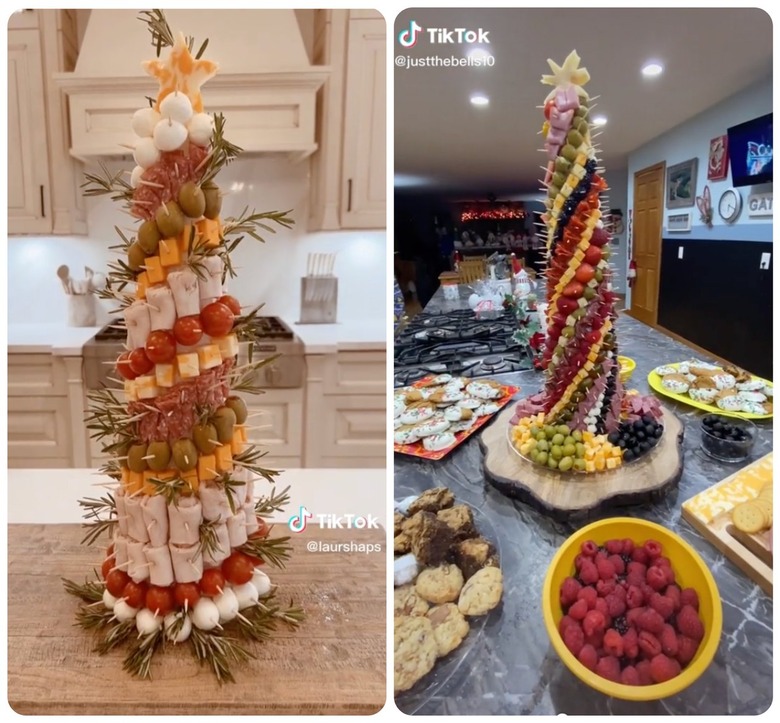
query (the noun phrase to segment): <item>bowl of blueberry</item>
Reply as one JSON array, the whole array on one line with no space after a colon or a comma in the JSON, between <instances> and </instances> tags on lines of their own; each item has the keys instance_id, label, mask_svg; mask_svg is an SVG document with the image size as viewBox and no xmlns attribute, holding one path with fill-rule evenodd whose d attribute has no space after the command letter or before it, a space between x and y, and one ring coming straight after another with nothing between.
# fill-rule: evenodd
<instances>
[{"instance_id":1,"label":"bowl of blueberry","mask_svg":"<svg viewBox=\"0 0 780 723\"><path fill-rule=\"evenodd\" d=\"M757 429L755 424L746 419L720 415L708 414L702 419L701 428L701 442L703 451L712 458L726 462L739 462L745 460L750 454L755 442Z\"/></svg>"},{"instance_id":2,"label":"bowl of blueberry","mask_svg":"<svg viewBox=\"0 0 780 723\"><path fill-rule=\"evenodd\" d=\"M620 423L619 428L608 435L608 442L619 447L623 450L623 463L630 463L644 456L657 445L663 435L663 425L651 416L647 415L633 421L627 420Z\"/></svg>"}]
</instances>

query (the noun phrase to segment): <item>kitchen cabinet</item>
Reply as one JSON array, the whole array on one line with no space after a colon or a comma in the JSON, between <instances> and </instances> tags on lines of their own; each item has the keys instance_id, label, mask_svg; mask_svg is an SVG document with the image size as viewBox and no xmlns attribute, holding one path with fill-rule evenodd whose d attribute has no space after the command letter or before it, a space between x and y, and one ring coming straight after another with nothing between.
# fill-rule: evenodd
<instances>
[{"instance_id":1,"label":"kitchen cabinet","mask_svg":"<svg viewBox=\"0 0 780 723\"><path fill-rule=\"evenodd\" d=\"M66 98L53 82L53 73L73 68L77 53L75 14L73 10L24 10L11 16L8 25L8 104L8 233L13 234L69 234L86 232L83 201L78 190L80 179L76 162L68 154Z\"/></svg>"},{"instance_id":2,"label":"kitchen cabinet","mask_svg":"<svg viewBox=\"0 0 780 723\"><path fill-rule=\"evenodd\" d=\"M312 158L312 178L310 230L320 230L386 228L386 23L379 11L320 10L315 18L314 62L331 66L332 75L319 92L317 141L320 149Z\"/></svg>"},{"instance_id":3,"label":"kitchen cabinet","mask_svg":"<svg viewBox=\"0 0 780 723\"><path fill-rule=\"evenodd\" d=\"M263 458L262 464L272 469L289 469L302 467L303 450L303 429L304 389L269 389L260 395L241 395L247 405L248 413L248 441L259 446L262 451L267 452L267 456Z\"/></svg>"}]
</instances>

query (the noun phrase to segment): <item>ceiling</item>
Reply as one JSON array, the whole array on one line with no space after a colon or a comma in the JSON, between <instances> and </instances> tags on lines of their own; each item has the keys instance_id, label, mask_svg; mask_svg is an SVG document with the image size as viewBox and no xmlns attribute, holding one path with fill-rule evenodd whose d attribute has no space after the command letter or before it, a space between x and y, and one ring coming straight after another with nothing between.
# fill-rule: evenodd
<instances>
[{"instance_id":1,"label":"ceiling","mask_svg":"<svg viewBox=\"0 0 780 723\"><path fill-rule=\"evenodd\" d=\"M544 155L540 153L542 113L538 108L551 88L540 83L541 74L548 73L547 57L561 64L569 52L576 48L592 78L585 88L608 120L599 139L603 149L600 156L607 169L627 169L627 155L642 145L741 90L772 75L772 20L761 9L684 9L662 8L601 9L427 9L406 10L397 17L394 54L420 58L433 55L463 57L474 46L430 44L425 30L414 47L405 50L397 41L398 33L415 21L424 28L482 28L489 33L490 45L484 45L496 59L493 67L420 67L395 69L395 161L396 187L508 194L537 193ZM660 59L666 71L654 80L641 77L640 68L648 59ZM474 92L484 92L491 101L487 107L473 107L468 98Z\"/></svg>"}]
</instances>

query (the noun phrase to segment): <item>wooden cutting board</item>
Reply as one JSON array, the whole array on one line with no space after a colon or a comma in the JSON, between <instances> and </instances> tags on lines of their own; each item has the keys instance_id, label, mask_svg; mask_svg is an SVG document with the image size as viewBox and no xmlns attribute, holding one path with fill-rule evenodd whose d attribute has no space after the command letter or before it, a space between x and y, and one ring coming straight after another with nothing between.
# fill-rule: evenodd
<instances>
[{"instance_id":1,"label":"wooden cutting board","mask_svg":"<svg viewBox=\"0 0 780 723\"><path fill-rule=\"evenodd\" d=\"M105 714L109 715L198 714L248 715L283 714L371 715L382 708L386 699L386 577L385 530L330 530L312 526L292 538L294 552L286 570L268 569L272 581L280 585L280 601L291 597L307 611L307 619L297 632L280 627L271 639L261 644L246 643L258 658L234 670L237 683L220 686L210 672L199 667L187 646L161 651L152 662L152 680L139 681L122 671L123 649L102 656L92 653L93 635L74 625L78 601L63 590L61 576L80 582L101 562L98 548L79 545L82 533L79 525L8 525L8 701L19 714ZM307 552L306 545L310 542L382 544L382 552Z\"/></svg>"},{"instance_id":2,"label":"wooden cutting board","mask_svg":"<svg viewBox=\"0 0 780 723\"><path fill-rule=\"evenodd\" d=\"M686 520L768 594L773 595L773 581L772 551L770 545L770 531L751 535L735 529L731 522L731 512L737 504L756 497L762 486L773 479L773 455L770 453L686 501L682 505L682 516Z\"/></svg>"}]
</instances>

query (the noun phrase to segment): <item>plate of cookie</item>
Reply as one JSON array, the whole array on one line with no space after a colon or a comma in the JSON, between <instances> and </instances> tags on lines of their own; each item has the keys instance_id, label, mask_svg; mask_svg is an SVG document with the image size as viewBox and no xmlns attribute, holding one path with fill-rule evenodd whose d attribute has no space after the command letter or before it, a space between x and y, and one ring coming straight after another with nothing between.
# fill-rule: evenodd
<instances>
[{"instance_id":1,"label":"plate of cookie","mask_svg":"<svg viewBox=\"0 0 780 723\"><path fill-rule=\"evenodd\" d=\"M711 413L727 414L747 419L768 419L773 417L773 386L772 382L753 375L734 365L728 364L718 365L694 359L681 362L662 365L652 370L648 376L648 384L655 391L683 403Z\"/></svg>"},{"instance_id":2,"label":"plate of cookie","mask_svg":"<svg viewBox=\"0 0 780 723\"><path fill-rule=\"evenodd\" d=\"M499 565L500 551L495 528L478 509L458 501L447 487L437 487L420 494L405 495L405 490L397 488L394 521L394 685L396 705L406 714L414 714L448 682L477 646L488 619L498 611L503 593L503 576Z\"/></svg>"},{"instance_id":3,"label":"plate of cookie","mask_svg":"<svg viewBox=\"0 0 780 723\"><path fill-rule=\"evenodd\" d=\"M411 385L394 389L394 450L399 453L437 461L443 458L488 422L498 411L509 403L519 388L487 379L472 380L447 374L427 376Z\"/></svg>"}]
</instances>

